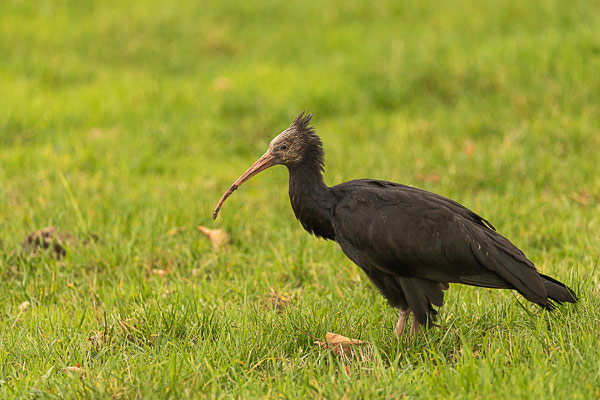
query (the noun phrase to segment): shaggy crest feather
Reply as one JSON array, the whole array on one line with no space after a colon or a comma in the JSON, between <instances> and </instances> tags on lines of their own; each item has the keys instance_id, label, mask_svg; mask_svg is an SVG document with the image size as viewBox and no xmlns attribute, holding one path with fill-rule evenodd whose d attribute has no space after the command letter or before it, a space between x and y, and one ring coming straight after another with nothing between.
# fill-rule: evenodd
<instances>
[{"instance_id":1,"label":"shaggy crest feather","mask_svg":"<svg viewBox=\"0 0 600 400\"><path fill-rule=\"evenodd\" d=\"M315 134L315 130L314 126L309 126L311 120L313 116L311 113L307 113L303 110L295 119L292 124L292 127L296 128L296 130L307 133Z\"/></svg>"}]
</instances>

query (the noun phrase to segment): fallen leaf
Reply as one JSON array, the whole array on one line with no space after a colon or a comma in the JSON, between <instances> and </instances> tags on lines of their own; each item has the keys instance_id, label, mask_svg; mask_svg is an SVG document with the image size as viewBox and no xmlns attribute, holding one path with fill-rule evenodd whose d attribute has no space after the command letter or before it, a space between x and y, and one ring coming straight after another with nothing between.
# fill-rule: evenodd
<instances>
[{"instance_id":1,"label":"fallen leaf","mask_svg":"<svg viewBox=\"0 0 600 400\"><path fill-rule=\"evenodd\" d=\"M228 234L222 229L212 229L199 225L197 228L201 233L208 237L214 250L217 251L224 247L226 252L229 252L228 238Z\"/></svg>"},{"instance_id":2,"label":"fallen leaf","mask_svg":"<svg viewBox=\"0 0 600 400\"><path fill-rule=\"evenodd\" d=\"M80 364L78 363L73 366L68 366L64 369L67 371L72 374L77 373L82 376L84 376L86 375L86 371L82 369Z\"/></svg>"},{"instance_id":3,"label":"fallen leaf","mask_svg":"<svg viewBox=\"0 0 600 400\"><path fill-rule=\"evenodd\" d=\"M164 277L168 274L168 270L164 269L159 269L155 268L151 270L151 273L158 276L163 277Z\"/></svg>"},{"instance_id":4,"label":"fallen leaf","mask_svg":"<svg viewBox=\"0 0 600 400\"><path fill-rule=\"evenodd\" d=\"M572 200L583 206L588 206L593 200L593 198L590 192L583 190L584 191L576 192L572 192L571 195Z\"/></svg>"},{"instance_id":5,"label":"fallen leaf","mask_svg":"<svg viewBox=\"0 0 600 400\"><path fill-rule=\"evenodd\" d=\"M29 301L23 301L18 307L19 311L22 312L26 311L31 304Z\"/></svg>"},{"instance_id":6,"label":"fallen leaf","mask_svg":"<svg viewBox=\"0 0 600 400\"><path fill-rule=\"evenodd\" d=\"M315 343L322 348L326 348L332 350L335 355L342 357L355 357L359 355L364 359L364 355L359 347L368 345L368 343L360 340L347 338L347 337L335 333L327 332L325 342L319 341L315 341Z\"/></svg>"},{"instance_id":7,"label":"fallen leaf","mask_svg":"<svg viewBox=\"0 0 600 400\"><path fill-rule=\"evenodd\" d=\"M463 147L463 150L465 154L469 157L471 157L473 156L475 152L475 148L474 143L470 141L466 141Z\"/></svg>"}]
</instances>

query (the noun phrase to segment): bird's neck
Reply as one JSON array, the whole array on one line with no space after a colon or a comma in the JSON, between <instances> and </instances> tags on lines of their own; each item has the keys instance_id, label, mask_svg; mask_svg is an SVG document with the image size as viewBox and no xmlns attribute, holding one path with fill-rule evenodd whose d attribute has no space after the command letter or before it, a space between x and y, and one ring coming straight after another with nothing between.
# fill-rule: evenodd
<instances>
[{"instance_id":1,"label":"bird's neck","mask_svg":"<svg viewBox=\"0 0 600 400\"><path fill-rule=\"evenodd\" d=\"M296 217L307 231L312 234L328 239L334 240L335 236L331 222L330 212L334 203L333 194L330 188L324 183L322 175L322 160L309 160L288 168L289 172L289 194L292 207Z\"/></svg>"}]
</instances>

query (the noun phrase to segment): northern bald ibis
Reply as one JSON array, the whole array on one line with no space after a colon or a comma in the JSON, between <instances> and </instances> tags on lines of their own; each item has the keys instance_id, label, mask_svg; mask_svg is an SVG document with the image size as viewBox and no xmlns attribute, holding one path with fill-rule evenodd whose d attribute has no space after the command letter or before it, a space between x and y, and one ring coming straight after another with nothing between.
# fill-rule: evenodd
<instances>
[{"instance_id":1,"label":"northern bald ibis","mask_svg":"<svg viewBox=\"0 0 600 400\"><path fill-rule=\"evenodd\" d=\"M417 332L420 325L428 326L434 323L437 312L432 306L443 306L444 292L452 282L489 288L517 290L525 299L549 310L564 302L574 303L578 300L574 292L564 284L537 271L533 263L510 241L498 233L488 221L455 201L421 189L392 182L372 179L356 179L329 188L323 181L324 153L321 140L310 123L312 115L302 112L291 125L272 140L266 153L255 162L223 195L213 213L214 220L225 200L243 183L258 173L272 166L282 164L289 169L289 194L293 211L305 230L316 236L336 241L348 258L363 270L392 307L400 309L400 316L394 332L399 337L411 312L413 316L411 337Z\"/></svg>"}]
</instances>

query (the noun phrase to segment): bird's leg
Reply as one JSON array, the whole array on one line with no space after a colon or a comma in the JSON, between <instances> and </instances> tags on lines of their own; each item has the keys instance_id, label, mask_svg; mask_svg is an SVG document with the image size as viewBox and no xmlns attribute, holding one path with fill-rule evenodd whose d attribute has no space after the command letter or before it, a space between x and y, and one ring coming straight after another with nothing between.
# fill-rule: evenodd
<instances>
[{"instance_id":1,"label":"bird's leg","mask_svg":"<svg viewBox=\"0 0 600 400\"><path fill-rule=\"evenodd\" d=\"M420 325L415 315L413 315L413 322L411 326L410 335L411 339L412 338L418 333Z\"/></svg>"},{"instance_id":2,"label":"bird's leg","mask_svg":"<svg viewBox=\"0 0 600 400\"><path fill-rule=\"evenodd\" d=\"M395 335L398 339L400 337L404 329L406 322L411 314L411 310L408 308L400 311L399 319L396 326L395 331Z\"/></svg>"}]
</instances>

